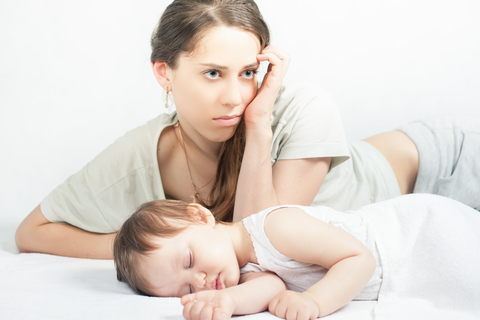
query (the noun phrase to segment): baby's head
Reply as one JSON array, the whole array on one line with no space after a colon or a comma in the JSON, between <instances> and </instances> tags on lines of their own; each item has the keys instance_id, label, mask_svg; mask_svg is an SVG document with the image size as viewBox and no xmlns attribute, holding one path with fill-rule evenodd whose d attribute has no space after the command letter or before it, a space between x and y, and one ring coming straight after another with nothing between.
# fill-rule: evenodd
<instances>
[{"instance_id":1,"label":"baby's head","mask_svg":"<svg viewBox=\"0 0 480 320\"><path fill-rule=\"evenodd\" d=\"M145 256L162 246L155 240L159 238L170 238L175 236L183 231L190 224L199 222L192 215L188 214L188 210L189 204L182 201L172 200L157 200L145 203L138 208L124 223L118 232L115 239L113 248L114 260L117 272L117 279L127 283L136 291L142 294L151 295L144 278L139 272L139 264L141 259L141 255Z\"/></svg>"},{"instance_id":2,"label":"baby's head","mask_svg":"<svg viewBox=\"0 0 480 320\"><path fill-rule=\"evenodd\" d=\"M115 237L113 252L117 273L117 279L127 283L138 293L151 296L181 296L188 293L201 290L220 289L237 284L239 275L238 263L234 250L226 240L225 233L218 231L216 222L211 212L196 203L189 204L175 200L155 200L141 205L124 223Z\"/></svg>"}]
</instances>

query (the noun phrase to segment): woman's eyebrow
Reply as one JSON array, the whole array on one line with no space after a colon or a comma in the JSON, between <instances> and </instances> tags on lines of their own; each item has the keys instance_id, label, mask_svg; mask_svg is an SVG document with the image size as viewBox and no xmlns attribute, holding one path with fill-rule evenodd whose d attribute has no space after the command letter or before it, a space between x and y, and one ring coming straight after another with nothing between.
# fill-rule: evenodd
<instances>
[{"instance_id":1,"label":"woman's eyebrow","mask_svg":"<svg viewBox=\"0 0 480 320\"><path fill-rule=\"evenodd\" d=\"M228 69L228 67L227 66L223 66L213 63L200 63L200 65L212 68L213 69ZM255 68L258 67L259 63L258 61L255 62L244 66L243 69L251 68Z\"/></svg>"},{"instance_id":2,"label":"woman's eyebrow","mask_svg":"<svg viewBox=\"0 0 480 320\"><path fill-rule=\"evenodd\" d=\"M243 67L246 68L256 68L258 67L260 63L257 61L256 62L249 64Z\"/></svg>"}]
</instances>

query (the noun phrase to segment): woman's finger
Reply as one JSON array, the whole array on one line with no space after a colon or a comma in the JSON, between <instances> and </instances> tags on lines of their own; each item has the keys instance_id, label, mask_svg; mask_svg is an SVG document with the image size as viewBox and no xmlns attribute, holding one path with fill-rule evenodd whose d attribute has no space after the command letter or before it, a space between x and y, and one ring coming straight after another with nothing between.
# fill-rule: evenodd
<instances>
[{"instance_id":1,"label":"woman's finger","mask_svg":"<svg viewBox=\"0 0 480 320\"><path fill-rule=\"evenodd\" d=\"M260 61L267 61L274 65L281 65L282 63L282 61L275 53L271 52L266 52L268 53L264 53L257 55L257 60Z\"/></svg>"},{"instance_id":2,"label":"woman's finger","mask_svg":"<svg viewBox=\"0 0 480 320\"><path fill-rule=\"evenodd\" d=\"M272 52L278 56L281 60L289 60L290 58L289 54L287 52L280 48L274 45L270 45L263 50L262 49L262 53Z\"/></svg>"}]
</instances>

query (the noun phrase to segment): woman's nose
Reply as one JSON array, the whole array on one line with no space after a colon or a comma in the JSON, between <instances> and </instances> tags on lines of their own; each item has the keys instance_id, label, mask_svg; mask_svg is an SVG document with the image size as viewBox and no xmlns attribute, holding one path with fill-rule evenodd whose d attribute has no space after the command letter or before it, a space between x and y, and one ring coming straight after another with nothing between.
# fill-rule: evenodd
<instances>
[{"instance_id":1,"label":"woman's nose","mask_svg":"<svg viewBox=\"0 0 480 320\"><path fill-rule=\"evenodd\" d=\"M228 82L224 89L224 93L222 97L222 103L224 106L233 107L240 105L242 101L241 86L237 78Z\"/></svg>"}]
</instances>

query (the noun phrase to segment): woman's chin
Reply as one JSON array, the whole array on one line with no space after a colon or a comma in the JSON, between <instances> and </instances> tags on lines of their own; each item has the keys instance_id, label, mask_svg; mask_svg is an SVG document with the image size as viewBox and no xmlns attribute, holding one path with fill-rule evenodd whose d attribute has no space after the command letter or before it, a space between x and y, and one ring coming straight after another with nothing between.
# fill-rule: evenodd
<instances>
[{"instance_id":1,"label":"woman's chin","mask_svg":"<svg viewBox=\"0 0 480 320\"><path fill-rule=\"evenodd\" d=\"M218 131L215 135L212 135L211 141L216 142L225 142L234 136L236 129L237 126L233 127L228 127Z\"/></svg>"}]
</instances>

